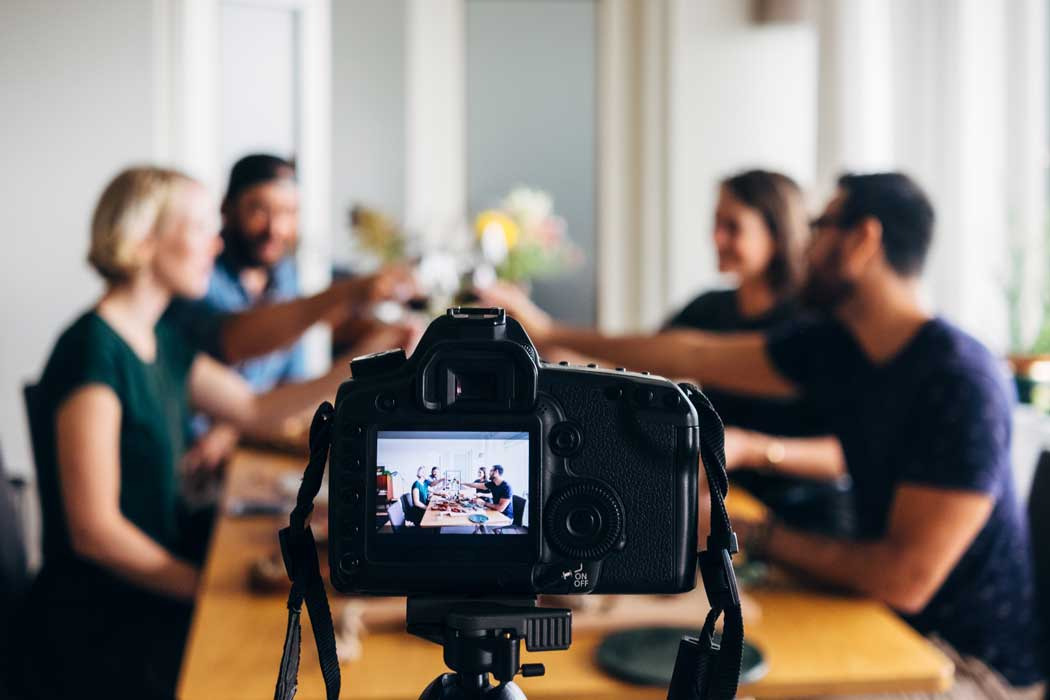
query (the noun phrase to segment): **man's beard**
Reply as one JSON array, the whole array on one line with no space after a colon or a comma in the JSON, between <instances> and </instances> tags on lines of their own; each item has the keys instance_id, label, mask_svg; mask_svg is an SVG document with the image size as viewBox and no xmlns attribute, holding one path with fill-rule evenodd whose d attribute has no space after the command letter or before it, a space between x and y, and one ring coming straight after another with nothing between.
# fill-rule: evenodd
<instances>
[{"instance_id":1,"label":"man's beard","mask_svg":"<svg viewBox=\"0 0 1050 700\"><path fill-rule=\"evenodd\" d=\"M852 295L855 288L855 282L844 278L832 270L838 266L833 264L817 268L809 268L799 294L800 300L804 307L816 311L827 314L832 312Z\"/></svg>"},{"instance_id":2,"label":"man's beard","mask_svg":"<svg viewBox=\"0 0 1050 700\"><path fill-rule=\"evenodd\" d=\"M227 223L222 229L221 234L224 244L224 250L236 263L240 267L257 268L269 266L267 262L261 256L260 249L267 241L263 239L257 239L250 236L235 224Z\"/></svg>"}]
</instances>

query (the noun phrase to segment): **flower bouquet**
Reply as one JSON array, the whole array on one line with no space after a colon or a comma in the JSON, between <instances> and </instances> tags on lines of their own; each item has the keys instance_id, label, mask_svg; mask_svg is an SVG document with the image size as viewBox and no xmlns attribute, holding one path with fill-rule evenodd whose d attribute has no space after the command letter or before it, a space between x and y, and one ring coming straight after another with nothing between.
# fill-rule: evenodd
<instances>
[{"instance_id":1,"label":"flower bouquet","mask_svg":"<svg viewBox=\"0 0 1050 700\"><path fill-rule=\"evenodd\" d=\"M483 211L474 218L473 232L463 221L452 236L447 236L438 244L425 245L421 236L411 236L392 218L377 210L360 204L353 206L350 217L355 249L367 261L380 265L409 262L414 265L419 286L427 300L427 308L434 316L442 313L447 305L455 303L467 304L473 300L472 289L486 287L499 280L527 287L532 280L557 276L583 263L582 253L567 236L565 220L554 214L552 198L546 192L517 186L496 207Z\"/></svg>"},{"instance_id":2,"label":"flower bouquet","mask_svg":"<svg viewBox=\"0 0 1050 700\"><path fill-rule=\"evenodd\" d=\"M519 284L526 284L534 279L553 277L581 264L582 253L567 236L565 220L553 213L553 200L546 192L518 186L504 198L499 207L482 211L475 219L475 230L481 261L475 272L475 284L498 279Z\"/></svg>"}]
</instances>

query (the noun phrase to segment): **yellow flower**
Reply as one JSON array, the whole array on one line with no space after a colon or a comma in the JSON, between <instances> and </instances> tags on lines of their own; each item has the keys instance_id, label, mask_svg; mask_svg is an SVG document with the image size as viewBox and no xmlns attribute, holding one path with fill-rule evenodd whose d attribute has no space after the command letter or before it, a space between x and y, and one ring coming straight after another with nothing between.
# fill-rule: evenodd
<instances>
[{"instance_id":1,"label":"yellow flower","mask_svg":"<svg viewBox=\"0 0 1050 700\"><path fill-rule=\"evenodd\" d=\"M484 235L485 231L491 227L498 227L501 231L506 242L507 250L513 249L517 243L519 238L519 229L515 221L503 212L498 210L487 210L482 212L477 216L475 224L476 234L479 239Z\"/></svg>"}]
</instances>

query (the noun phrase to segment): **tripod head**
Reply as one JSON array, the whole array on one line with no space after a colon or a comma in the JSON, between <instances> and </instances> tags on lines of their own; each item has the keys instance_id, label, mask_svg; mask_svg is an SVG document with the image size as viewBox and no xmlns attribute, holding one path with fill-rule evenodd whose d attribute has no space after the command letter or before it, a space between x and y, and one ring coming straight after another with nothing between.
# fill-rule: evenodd
<instances>
[{"instance_id":1,"label":"tripod head","mask_svg":"<svg viewBox=\"0 0 1050 700\"><path fill-rule=\"evenodd\" d=\"M519 672L525 677L542 676L545 670L542 664L520 664L520 645L523 640L527 650L535 652L568 649L571 643L571 610L538 608L534 597L518 598L462 598L410 596L407 603L407 632L443 646L445 663L454 673L443 674L434 680L421 695L421 700L451 700L483 698L487 700L525 700L525 695L513 681ZM490 686L489 673L500 683L496 687Z\"/></svg>"}]
</instances>

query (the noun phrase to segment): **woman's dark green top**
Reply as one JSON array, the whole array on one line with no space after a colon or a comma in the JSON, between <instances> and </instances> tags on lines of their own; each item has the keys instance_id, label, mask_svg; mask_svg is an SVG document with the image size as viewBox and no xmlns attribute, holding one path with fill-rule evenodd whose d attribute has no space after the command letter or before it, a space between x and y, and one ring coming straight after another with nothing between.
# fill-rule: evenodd
<instances>
[{"instance_id":1,"label":"woman's dark green top","mask_svg":"<svg viewBox=\"0 0 1050 700\"><path fill-rule=\"evenodd\" d=\"M774 435L787 436L809 436L827 434L825 423L812 403L805 398L789 399L758 398L703 388L726 424ZM802 312L796 302L789 300L780 303L761 315L752 317L742 315L739 309L736 290L717 290L700 295L671 318L664 327L681 327L720 333L745 332L764 332L786 321L797 319Z\"/></svg>"},{"instance_id":2,"label":"woman's dark green top","mask_svg":"<svg viewBox=\"0 0 1050 700\"><path fill-rule=\"evenodd\" d=\"M88 385L102 385L112 390L121 404L121 418L119 441L120 490L119 503L123 516L168 550L176 547L179 541L180 487L177 467L185 449L184 430L188 416L188 375L196 351L173 326L162 320L156 327L156 355L154 361L145 363L95 311L89 311L76 320L58 339L37 389L33 410L40 490L44 521L44 569L75 569L80 576L102 573L73 554L60 489L60 478L55 451L57 411L73 392Z\"/></svg>"}]
</instances>

